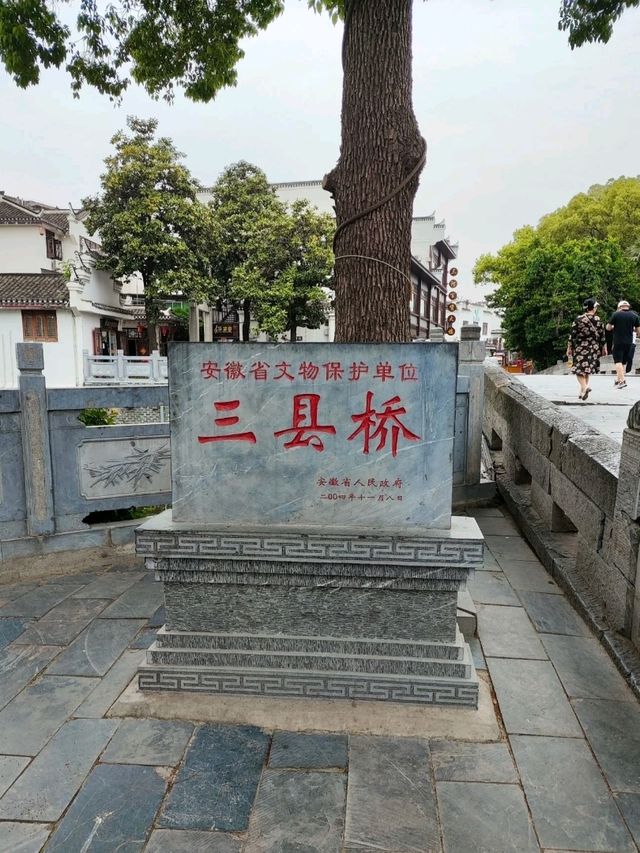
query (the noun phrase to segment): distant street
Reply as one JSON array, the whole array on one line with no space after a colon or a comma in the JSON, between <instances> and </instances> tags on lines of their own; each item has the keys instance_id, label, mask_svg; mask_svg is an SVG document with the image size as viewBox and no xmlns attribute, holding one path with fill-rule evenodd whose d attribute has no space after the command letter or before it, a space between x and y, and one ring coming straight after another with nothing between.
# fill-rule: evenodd
<instances>
[{"instance_id":1,"label":"distant street","mask_svg":"<svg viewBox=\"0 0 640 853\"><path fill-rule=\"evenodd\" d=\"M577 400L579 389L577 381L573 375L550 375L546 374L526 375L515 376L532 390L551 402L569 409L574 416L578 417L594 428L608 435L617 442L621 443L629 409L640 397L640 375L631 375L627 377L628 388L620 390L614 388L614 375L599 375L592 378L590 384L593 390L585 403Z\"/></svg>"}]
</instances>

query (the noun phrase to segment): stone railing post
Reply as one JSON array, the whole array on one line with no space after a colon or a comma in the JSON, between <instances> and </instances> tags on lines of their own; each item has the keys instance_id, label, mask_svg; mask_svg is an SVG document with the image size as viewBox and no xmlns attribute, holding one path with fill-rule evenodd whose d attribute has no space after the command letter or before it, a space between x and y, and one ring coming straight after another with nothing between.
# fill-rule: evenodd
<instances>
[{"instance_id":1,"label":"stone railing post","mask_svg":"<svg viewBox=\"0 0 640 853\"><path fill-rule=\"evenodd\" d=\"M481 479L482 434L483 414L484 382L484 371L483 364L486 353L486 347L484 342L480 340L481 329L479 325L467 325L460 329L459 359L458 374L469 378L469 396L467 442L465 469L465 484L471 485L479 483Z\"/></svg>"},{"instance_id":2,"label":"stone railing post","mask_svg":"<svg viewBox=\"0 0 640 853\"><path fill-rule=\"evenodd\" d=\"M90 365L89 354L88 350L82 350L83 368L83 374L84 382L91 378L91 370Z\"/></svg>"},{"instance_id":3,"label":"stone railing post","mask_svg":"<svg viewBox=\"0 0 640 853\"><path fill-rule=\"evenodd\" d=\"M39 343L16 343L16 351L19 380L20 410L25 489L27 510L27 530L30 535L41 535L53 533L55 529L52 480L52 472L45 379L42 372L44 368L43 345Z\"/></svg>"},{"instance_id":4,"label":"stone railing post","mask_svg":"<svg viewBox=\"0 0 640 853\"><path fill-rule=\"evenodd\" d=\"M117 352L115 359L116 363L115 377L117 382L126 382L128 378L127 366L128 367L127 361L124 355L124 351L119 349Z\"/></svg>"},{"instance_id":5,"label":"stone railing post","mask_svg":"<svg viewBox=\"0 0 640 853\"><path fill-rule=\"evenodd\" d=\"M614 564L627 581L627 623L625 633L630 634L633 643L640 649L640 400L629 411L627 426L623 433L618 483L615 506L612 539L613 548L612 553Z\"/></svg>"},{"instance_id":6,"label":"stone railing post","mask_svg":"<svg viewBox=\"0 0 640 853\"><path fill-rule=\"evenodd\" d=\"M154 382L161 382L160 363L160 354L159 350L153 350L151 354L150 371L150 380Z\"/></svg>"}]
</instances>

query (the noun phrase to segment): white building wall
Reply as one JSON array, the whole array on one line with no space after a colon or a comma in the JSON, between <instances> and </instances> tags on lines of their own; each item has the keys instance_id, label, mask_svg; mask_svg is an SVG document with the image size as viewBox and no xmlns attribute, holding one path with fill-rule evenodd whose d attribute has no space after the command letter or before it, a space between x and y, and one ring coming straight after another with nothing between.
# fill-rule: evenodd
<instances>
[{"instance_id":1,"label":"white building wall","mask_svg":"<svg viewBox=\"0 0 640 853\"><path fill-rule=\"evenodd\" d=\"M57 320L58 342L43 342L44 362L44 376L49 387L74 387L77 383L74 349L74 319L71 311L59 308L56 312ZM0 387L18 387L18 373L16 365L15 352L16 343L23 342L22 310L4 310L0 310Z\"/></svg>"},{"instance_id":2,"label":"white building wall","mask_svg":"<svg viewBox=\"0 0 640 853\"><path fill-rule=\"evenodd\" d=\"M0 228L0 272L7 273L38 273L43 269L50 270L55 268L55 261L46 257L46 240L44 235L37 226L21 226L5 225Z\"/></svg>"}]
</instances>

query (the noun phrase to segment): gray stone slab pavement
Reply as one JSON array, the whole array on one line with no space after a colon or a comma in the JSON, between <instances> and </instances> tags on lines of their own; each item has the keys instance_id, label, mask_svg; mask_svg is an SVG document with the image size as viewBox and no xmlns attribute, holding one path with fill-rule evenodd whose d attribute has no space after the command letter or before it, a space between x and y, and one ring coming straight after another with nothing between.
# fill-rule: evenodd
<instances>
[{"instance_id":1,"label":"gray stone slab pavement","mask_svg":"<svg viewBox=\"0 0 640 853\"><path fill-rule=\"evenodd\" d=\"M0 617L0 853L125 851L151 853L381 853L458 853L551 851L631 851L640 840L640 707L571 605L520 538L502 506L468 512L483 522L489 541L485 565L471 583L480 615L478 636L471 639L472 653L481 678L491 683L506 733L493 742L474 742L471 721L450 738L443 723L436 736L400 737L324 733L316 721L313 730L291 732L294 721L275 731L231 723L207 724L200 719L109 718L164 618L158 589L147 572L117 569L0 588L0 600L23 612Z\"/></svg>"}]
</instances>

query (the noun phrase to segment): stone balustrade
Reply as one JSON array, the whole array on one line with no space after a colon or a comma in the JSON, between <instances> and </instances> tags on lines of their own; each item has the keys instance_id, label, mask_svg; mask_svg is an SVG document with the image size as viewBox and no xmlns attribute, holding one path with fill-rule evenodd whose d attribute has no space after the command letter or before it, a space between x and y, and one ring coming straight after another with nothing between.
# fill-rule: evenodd
<instances>
[{"instance_id":1,"label":"stone balustrade","mask_svg":"<svg viewBox=\"0 0 640 853\"><path fill-rule=\"evenodd\" d=\"M542 562L574 599L595 630L616 654L622 669L626 653L640 650L640 569L638 560L640 540L640 402L631 411L621 450L617 443L538 395L496 365L486 361L483 430L496 462L498 488Z\"/></svg>"}]
</instances>

